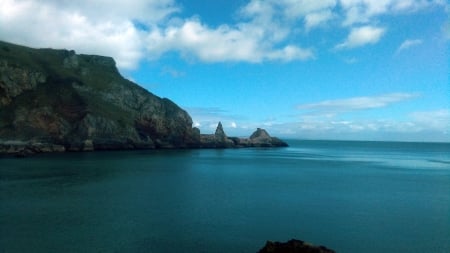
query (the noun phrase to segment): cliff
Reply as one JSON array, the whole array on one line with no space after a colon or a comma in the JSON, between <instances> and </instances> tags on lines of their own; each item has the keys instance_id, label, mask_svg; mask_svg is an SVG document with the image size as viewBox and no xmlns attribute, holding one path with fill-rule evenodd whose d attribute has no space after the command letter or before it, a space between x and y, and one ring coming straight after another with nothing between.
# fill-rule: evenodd
<instances>
[{"instance_id":1,"label":"cliff","mask_svg":"<svg viewBox=\"0 0 450 253\"><path fill-rule=\"evenodd\" d=\"M77 55L74 51L46 49L34 49L0 42L0 152L12 153L27 149L33 152L60 151L69 150L73 151L109 149L162 148L181 148L199 145L199 130L192 127L191 117L183 110L170 100L156 96L120 75L112 58L92 55Z\"/></svg>"},{"instance_id":2,"label":"cliff","mask_svg":"<svg viewBox=\"0 0 450 253\"><path fill-rule=\"evenodd\" d=\"M188 113L168 99L158 97L134 83L122 77L118 71L114 60L109 57L78 54L70 50L34 49L0 41L0 154L11 154L26 155L31 153L123 149L182 148L217 148L263 146L287 146L287 144L269 136L259 129L250 139L231 138L227 137L220 123L215 135L201 135L199 129L192 127L192 120Z\"/></svg>"}]
</instances>

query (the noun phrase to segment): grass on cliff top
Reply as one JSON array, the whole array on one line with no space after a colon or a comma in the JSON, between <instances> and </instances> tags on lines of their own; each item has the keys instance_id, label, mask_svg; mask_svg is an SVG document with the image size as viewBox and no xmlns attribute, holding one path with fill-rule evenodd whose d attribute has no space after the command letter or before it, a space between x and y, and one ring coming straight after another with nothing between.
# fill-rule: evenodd
<instances>
[{"instance_id":1,"label":"grass on cliff top","mask_svg":"<svg viewBox=\"0 0 450 253\"><path fill-rule=\"evenodd\" d=\"M89 113L111 119L124 124L132 124L133 116L130 112L102 99L103 94L109 94L113 92L118 92L116 88L122 86L129 90L134 89L138 89L138 93L155 96L143 88L132 82L123 78L118 71L112 58L99 56L85 55L76 55L78 65L73 67L68 67L64 65L64 60L75 55L75 52L63 49L59 50L51 49L35 49L0 41L0 61L3 59L7 61L9 66L34 71L41 71L47 78L47 83L38 85L40 86L34 91L27 91L20 95L9 109L5 108L0 108L0 116L3 118L13 118L14 108L21 107L28 108L44 106L52 106L60 113L72 114L71 110L84 110ZM76 90L73 86L74 82L77 85L86 87L86 91Z\"/></svg>"},{"instance_id":2,"label":"grass on cliff top","mask_svg":"<svg viewBox=\"0 0 450 253\"><path fill-rule=\"evenodd\" d=\"M108 88L108 84L114 81L118 82L123 79L118 72L113 59L109 57L82 55L77 55L78 67L71 68L64 65L64 60L69 57L74 55L76 52L63 49L58 50L52 49L35 49L0 41L0 59L5 59L11 67L17 67L26 68L30 70L43 72L45 74L56 79L70 79L79 80L90 85L94 88L100 89L104 89ZM102 60L105 61L112 61L104 65L97 63ZM83 76L83 72L89 73ZM94 59L101 59L96 61Z\"/></svg>"},{"instance_id":3,"label":"grass on cliff top","mask_svg":"<svg viewBox=\"0 0 450 253\"><path fill-rule=\"evenodd\" d=\"M58 72L65 72L61 60L66 50L56 50L34 49L22 46L12 44L0 41L0 58L7 60L10 66L17 67L26 67L30 69L47 73L49 72L49 66L56 67Z\"/></svg>"}]
</instances>

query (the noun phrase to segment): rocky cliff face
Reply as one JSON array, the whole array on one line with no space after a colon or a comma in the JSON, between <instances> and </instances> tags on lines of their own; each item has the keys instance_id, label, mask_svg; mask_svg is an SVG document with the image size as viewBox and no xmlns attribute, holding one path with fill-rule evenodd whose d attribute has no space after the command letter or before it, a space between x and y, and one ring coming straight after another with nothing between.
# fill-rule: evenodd
<instances>
[{"instance_id":1,"label":"rocky cliff face","mask_svg":"<svg viewBox=\"0 0 450 253\"><path fill-rule=\"evenodd\" d=\"M74 51L45 49L33 49L2 42L0 42L0 152L16 152L22 149L30 149L34 152L47 151L41 149L71 150L127 149L138 148L171 148L199 146L200 136L198 129L192 128L192 120L187 113L170 100L156 96L120 75L112 58L88 55L77 55Z\"/></svg>"}]
</instances>

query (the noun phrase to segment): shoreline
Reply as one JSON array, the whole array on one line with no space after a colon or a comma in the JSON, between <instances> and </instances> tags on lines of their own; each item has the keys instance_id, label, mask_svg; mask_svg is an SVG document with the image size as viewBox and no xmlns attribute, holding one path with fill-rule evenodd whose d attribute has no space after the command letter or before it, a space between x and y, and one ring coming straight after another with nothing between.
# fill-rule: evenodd
<instances>
[{"instance_id":1,"label":"shoreline","mask_svg":"<svg viewBox=\"0 0 450 253\"><path fill-rule=\"evenodd\" d=\"M128 140L104 139L89 139L82 141L68 143L48 142L36 140L25 141L19 140L12 140L0 141L0 156L25 157L41 153L87 152L122 150L148 150L171 149L228 149L251 148L260 147L265 148L288 147L287 143L276 137L271 137L264 129L258 128L249 138L233 137L227 137L223 130L220 121L215 134L200 134L197 141L193 143L180 143L176 144L164 142L158 140L148 143L134 143Z\"/></svg>"}]
</instances>

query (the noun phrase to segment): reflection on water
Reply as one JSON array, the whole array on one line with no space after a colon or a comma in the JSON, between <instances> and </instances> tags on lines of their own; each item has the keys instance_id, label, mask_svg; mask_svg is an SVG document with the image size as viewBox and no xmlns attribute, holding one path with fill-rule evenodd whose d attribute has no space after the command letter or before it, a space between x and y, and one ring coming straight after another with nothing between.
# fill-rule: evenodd
<instances>
[{"instance_id":1,"label":"reflection on water","mask_svg":"<svg viewBox=\"0 0 450 253\"><path fill-rule=\"evenodd\" d=\"M290 141L290 148L274 149L181 150L51 154L22 159L0 159L0 252L254 252L263 246L266 240L285 240L296 238L327 246L341 252L450 252L450 162L450 144L428 144L308 141Z\"/></svg>"}]
</instances>

